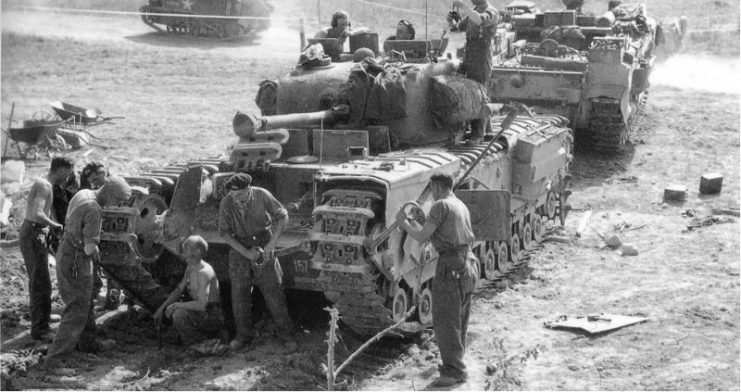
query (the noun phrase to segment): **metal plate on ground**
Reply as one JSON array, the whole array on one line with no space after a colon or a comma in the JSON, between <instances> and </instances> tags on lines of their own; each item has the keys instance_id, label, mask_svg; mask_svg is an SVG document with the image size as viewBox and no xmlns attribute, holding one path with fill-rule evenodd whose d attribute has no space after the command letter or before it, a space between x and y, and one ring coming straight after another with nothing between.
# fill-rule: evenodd
<instances>
[{"instance_id":1,"label":"metal plate on ground","mask_svg":"<svg viewBox=\"0 0 741 392\"><path fill-rule=\"evenodd\" d=\"M597 334L621 328L627 326L648 321L646 317L638 317L608 314L604 314L585 316L561 316L555 321L545 323L545 327L554 328L580 329L585 331L590 334Z\"/></svg>"}]
</instances>

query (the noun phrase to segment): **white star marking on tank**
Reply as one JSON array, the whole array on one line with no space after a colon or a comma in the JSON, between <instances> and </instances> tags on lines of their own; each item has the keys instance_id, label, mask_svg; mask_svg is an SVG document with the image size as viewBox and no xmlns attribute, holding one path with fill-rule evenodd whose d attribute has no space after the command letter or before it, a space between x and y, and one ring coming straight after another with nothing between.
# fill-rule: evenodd
<instances>
[{"instance_id":1,"label":"white star marking on tank","mask_svg":"<svg viewBox=\"0 0 741 392\"><path fill-rule=\"evenodd\" d=\"M197 1L187 0L182 0L184 10L192 10L192 5Z\"/></svg>"}]
</instances>

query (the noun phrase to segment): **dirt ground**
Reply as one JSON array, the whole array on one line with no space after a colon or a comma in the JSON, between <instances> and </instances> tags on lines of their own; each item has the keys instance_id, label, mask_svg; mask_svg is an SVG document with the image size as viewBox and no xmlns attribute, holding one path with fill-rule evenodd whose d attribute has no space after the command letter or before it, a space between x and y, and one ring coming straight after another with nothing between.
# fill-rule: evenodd
<instances>
[{"instance_id":1,"label":"dirt ground","mask_svg":"<svg viewBox=\"0 0 741 392\"><path fill-rule=\"evenodd\" d=\"M714 210L739 208L739 60L710 53L695 57L685 53L656 67L646 113L625 154L611 159L577 151L572 167L572 210L565 227L566 235L554 236L540 245L517 281L481 282L473 302L468 348L469 382L455 389L469 390L739 390L739 282L739 218ZM1 124L6 125L15 101L14 119L28 118L55 99L101 109L105 115L126 117L91 129L99 146L66 152L82 167L87 160L103 161L115 174L128 174L188 158L218 155L234 140L230 122L236 110L255 111L254 97L259 82L287 72L299 57L297 25L276 20L267 34L228 43L157 35L136 18L2 11ZM136 307L108 315L101 332L118 342L115 351L99 355L78 354L73 361L79 376L71 378L49 377L33 367L13 374L12 387L23 389L159 390L248 389L311 390L327 388L321 364L326 363L326 302L308 293L290 293L291 311L300 331L298 352L287 354L270 338L270 321L261 320L261 334L249 351L202 358L171 344L158 348L150 314ZM423 390L436 375L437 348L426 334L412 338L391 339L375 345L339 377L340 388L374 390ZM7 344L29 327L26 278L18 247L4 246L0 257L2 352L32 347ZM545 328L543 323L564 316L588 315L601 312L644 317L649 321L599 335ZM42 154L36 161L27 161L26 183L3 185L3 191L19 200L32 177L45 174L49 159ZM721 172L724 178L722 194L707 197L697 192L702 173ZM598 234L615 234L639 250L638 256L624 257L605 247ZM664 203L662 190L673 183L688 186L688 199L682 203ZM343 330L337 356L345 358L363 340ZM588 229L578 239L574 234L584 214L591 213ZM64 308L55 291L54 313ZM687 229L695 221L705 221L709 225ZM2 159L14 155L11 147Z\"/></svg>"}]
</instances>

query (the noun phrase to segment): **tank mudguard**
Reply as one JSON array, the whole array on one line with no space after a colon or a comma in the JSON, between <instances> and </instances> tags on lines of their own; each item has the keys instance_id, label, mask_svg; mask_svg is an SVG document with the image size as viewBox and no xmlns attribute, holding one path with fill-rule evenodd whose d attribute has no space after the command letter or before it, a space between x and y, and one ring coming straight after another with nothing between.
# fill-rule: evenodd
<instances>
[{"instance_id":1,"label":"tank mudguard","mask_svg":"<svg viewBox=\"0 0 741 392\"><path fill-rule=\"evenodd\" d=\"M509 241L511 234L511 214L510 205L511 195L509 191L501 190L459 190L454 193L468 208L470 213L472 227L476 241Z\"/></svg>"}]
</instances>

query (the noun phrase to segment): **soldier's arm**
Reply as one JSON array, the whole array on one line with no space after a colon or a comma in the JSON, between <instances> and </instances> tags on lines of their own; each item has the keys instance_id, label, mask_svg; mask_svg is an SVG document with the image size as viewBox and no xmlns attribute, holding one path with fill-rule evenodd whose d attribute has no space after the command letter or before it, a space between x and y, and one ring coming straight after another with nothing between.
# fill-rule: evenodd
<instances>
[{"instance_id":1,"label":"soldier's arm","mask_svg":"<svg viewBox=\"0 0 741 392\"><path fill-rule=\"evenodd\" d=\"M178 301L184 291L186 285L188 272L186 268L186 272L183 277L183 278L176 288L170 293L168 297L160 306L155 313L153 317L157 321L161 320L164 313L167 308L174 303Z\"/></svg>"},{"instance_id":2,"label":"soldier's arm","mask_svg":"<svg viewBox=\"0 0 741 392\"><path fill-rule=\"evenodd\" d=\"M432 206L428 217L423 226L413 219L409 219L404 212L400 210L396 217L397 221L404 230L417 241L422 242L428 241L440 225L444 220L448 212L447 205L441 202L435 202Z\"/></svg>"},{"instance_id":3,"label":"soldier's arm","mask_svg":"<svg viewBox=\"0 0 741 392\"><path fill-rule=\"evenodd\" d=\"M419 242L425 242L429 240L433 234L437 229L436 223L428 220L423 226L417 222L413 220L408 220L405 218L399 221L402 228L413 238Z\"/></svg>"},{"instance_id":4,"label":"soldier's arm","mask_svg":"<svg viewBox=\"0 0 741 392\"><path fill-rule=\"evenodd\" d=\"M233 233L233 218L230 214L230 201L227 201L227 196L220 202L218 225L219 234L228 245L243 256L249 259L257 259L257 251L248 249L234 238Z\"/></svg>"},{"instance_id":5,"label":"soldier's arm","mask_svg":"<svg viewBox=\"0 0 741 392\"><path fill-rule=\"evenodd\" d=\"M485 11L481 12L477 11L467 3L457 0L453 4L458 6L461 10L464 15L468 17L468 20L478 26L481 25L488 25L497 23L497 15L491 8L487 8Z\"/></svg>"},{"instance_id":6,"label":"soldier's arm","mask_svg":"<svg viewBox=\"0 0 741 392\"><path fill-rule=\"evenodd\" d=\"M82 224L83 224L82 231L84 247L84 251L87 256L97 257L99 253L98 245L100 242L100 236L102 220L101 215L102 210L99 206L97 209L90 209L85 213Z\"/></svg>"},{"instance_id":7,"label":"soldier's arm","mask_svg":"<svg viewBox=\"0 0 741 392\"><path fill-rule=\"evenodd\" d=\"M269 193L264 194L266 197L266 205L269 211L268 211L273 221L273 234L271 240L265 247L265 254L266 258L271 259L278 240L287 226L289 220L287 211L279 201Z\"/></svg>"},{"instance_id":8,"label":"soldier's arm","mask_svg":"<svg viewBox=\"0 0 741 392\"><path fill-rule=\"evenodd\" d=\"M52 196L52 188L50 184L47 184L37 180L33 185L29 197L29 209L28 207L29 215L25 218L38 223L45 224L53 228L62 228L62 225L56 222L49 217L44 210L47 202Z\"/></svg>"}]
</instances>

